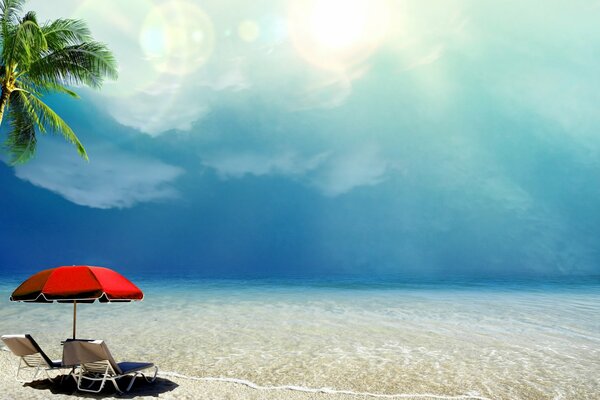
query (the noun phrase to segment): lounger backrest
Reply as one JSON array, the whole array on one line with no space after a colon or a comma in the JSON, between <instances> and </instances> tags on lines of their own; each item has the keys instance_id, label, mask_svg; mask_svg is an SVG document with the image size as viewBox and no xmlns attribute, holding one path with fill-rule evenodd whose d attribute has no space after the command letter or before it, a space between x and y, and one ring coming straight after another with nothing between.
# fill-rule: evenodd
<instances>
[{"instance_id":1,"label":"lounger backrest","mask_svg":"<svg viewBox=\"0 0 600 400\"><path fill-rule=\"evenodd\" d=\"M2 340L6 345L16 356L23 357L30 356L39 353L45 362L51 367L52 363L48 356L46 355L35 341L28 333L24 335L5 335L1 337Z\"/></svg>"},{"instance_id":2,"label":"lounger backrest","mask_svg":"<svg viewBox=\"0 0 600 400\"><path fill-rule=\"evenodd\" d=\"M108 361L115 373L122 374L122 372L118 365L113 358L108 348L103 340L84 341L74 340L68 340L64 343L63 350L63 364L69 366L80 365L102 361Z\"/></svg>"}]
</instances>

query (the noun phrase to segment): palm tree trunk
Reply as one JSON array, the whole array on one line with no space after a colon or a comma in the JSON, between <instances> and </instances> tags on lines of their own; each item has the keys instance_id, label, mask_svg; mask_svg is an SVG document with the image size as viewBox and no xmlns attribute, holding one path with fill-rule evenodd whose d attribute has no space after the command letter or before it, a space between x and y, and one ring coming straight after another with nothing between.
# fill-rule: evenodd
<instances>
[{"instance_id":1,"label":"palm tree trunk","mask_svg":"<svg viewBox=\"0 0 600 400\"><path fill-rule=\"evenodd\" d=\"M11 92L6 86L2 86L0 98L0 126L2 123L5 109L8 103L8 100L10 96Z\"/></svg>"}]
</instances>

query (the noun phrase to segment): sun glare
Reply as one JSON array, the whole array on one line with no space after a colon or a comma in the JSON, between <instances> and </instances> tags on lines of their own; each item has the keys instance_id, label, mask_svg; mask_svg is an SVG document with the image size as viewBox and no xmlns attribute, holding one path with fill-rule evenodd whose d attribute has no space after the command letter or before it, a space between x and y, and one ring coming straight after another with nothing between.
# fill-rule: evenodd
<instances>
[{"instance_id":1,"label":"sun glare","mask_svg":"<svg viewBox=\"0 0 600 400\"><path fill-rule=\"evenodd\" d=\"M186 1L172 0L156 6L147 16L143 24L139 38L140 44L146 56L160 72L174 74L186 74L195 70L207 61L212 52L214 44L214 30L209 17L196 5Z\"/></svg>"},{"instance_id":2,"label":"sun glare","mask_svg":"<svg viewBox=\"0 0 600 400\"><path fill-rule=\"evenodd\" d=\"M344 0L332 0L317 3L312 14L311 23L309 28L315 38L324 45L333 49L342 49L351 46L361 40L364 33L367 14L367 4L364 2L353 3L348 6Z\"/></svg>"},{"instance_id":3,"label":"sun glare","mask_svg":"<svg viewBox=\"0 0 600 400\"><path fill-rule=\"evenodd\" d=\"M296 48L303 57L313 64L326 69L345 69L350 66L365 60L381 43L385 36L388 25L389 11L386 0L299 0L292 4L290 11L290 32Z\"/></svg>"}]
</instances>

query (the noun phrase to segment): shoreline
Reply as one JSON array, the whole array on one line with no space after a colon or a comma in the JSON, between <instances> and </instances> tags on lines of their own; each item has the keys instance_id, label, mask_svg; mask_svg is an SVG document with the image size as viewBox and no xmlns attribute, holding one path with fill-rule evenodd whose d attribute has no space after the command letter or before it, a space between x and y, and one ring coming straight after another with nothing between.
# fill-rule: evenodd
<instances>
[{"instance_id":1,"label":"shoreline","mask_svg":"<svg viewBox=\"0 0 600 400\"><path fill-rule=\"evenodd\" d=\"M315 388L300 386L289 385L271 386L263 386L247 380L236 378L210 377L198 377L188 376L174 372L167 371L162 373L159 372L159 376L168 377L172 377L199 382L216 382L231 383L248 387L257 391L277 391L281 392L285 391L333 395L349 396L365 398L413 399L460 400L491 400L490 398L481 396L477 394L451 395L442 395L427 393L420 394L412 393L401 393L393 394L362 392L357 392L349 390L326 388Z\"/></svg>"},{"instance_id":2,"label":"shoreline","mask_svg":"<svg viewBox=\"0 0 600 400\"><path fill-rule=\"evenodd\" d=\"M375 398L400 399L463 400L492 400L477 394L449 395L428 393L418 394L401 393L397 394L372 393L326 388L313 388L287 385L279 386L262 386L246 380L234 378L212 377L194 377L168 371L159 371L158 378L154 384L148 384L138 377L131 391L119 396L109 384L100 394L92 397L151 399L155 398L172 399L195 399L199 398L222 399L260 399L273 400L282 398L296 400L315 399L345 400ZM0 353L0 399L45 399L49 398L66 399L89 398L90 394L76 391L73 383L52 384L48 379L40 379L30 383L23 384L14 379L17 357L3 347Z\"/></svg>"}]
</instances>

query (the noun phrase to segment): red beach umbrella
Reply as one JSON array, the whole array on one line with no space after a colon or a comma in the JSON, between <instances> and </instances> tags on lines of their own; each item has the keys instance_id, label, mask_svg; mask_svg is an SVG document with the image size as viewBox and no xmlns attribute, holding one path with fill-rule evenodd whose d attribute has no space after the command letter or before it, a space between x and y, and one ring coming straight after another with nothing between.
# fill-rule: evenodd
<instances>
[{"instance_id":1,"label":"red beach umbrella","mask_svg":"<svg viewBox=\"0 0 600 400\"><path fill-rule=\"evenodd\" d=\"M77 303L92 303L96 300L103 303L110 302L122 302L139 301L143 299L143 293L139 288L119 273L107 268L92 266L63 266L40 271L23 282L12 294L10 301L50 303L55 301L74 304L73 324L73 339L76 335L76 309Z\"/></svg>"}]
</instances>

